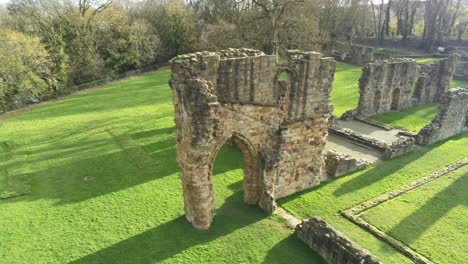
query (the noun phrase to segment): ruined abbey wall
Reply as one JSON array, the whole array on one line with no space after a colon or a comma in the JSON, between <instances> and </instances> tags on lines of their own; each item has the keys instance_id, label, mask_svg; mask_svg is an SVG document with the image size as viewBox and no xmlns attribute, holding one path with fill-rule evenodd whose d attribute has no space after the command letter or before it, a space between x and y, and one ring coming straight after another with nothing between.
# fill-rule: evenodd
<instances>
[{"instance_id":1,"label":"ruined abbey wall","mask_svg":"<svg viewBox=\"0 0 468 264\"><path fill-rule=\"evenodd\" d=\"M457 65L455 73L455 78L460 80L464 80L468 81L468 58L466 57L462 58Z\"/></svg>"},{"instance_id":2,"label":"ruined abbey wall","mask_svg":"<svg viewBox=\"0 0 468 264\"><path fill-rule=\"evenodd\" d=\"M417 136L417 143L422 144L430 144L437 141L442 140L461 133L468 131L468 119L467 115L468 111L468 88L460 88L456 89L451 89L447 92L444 95L441 99L437 114L433 121L419 132Z\"/></svg>"},{"instance_id":3,"label":"ruined abbey wall","mask_svg":"<svg viewBox=\"0 0 468 264\"><path fill-rule=\"evenodd\" d=\"M385 60L368 63L363 69L359 85L360 87L360 96L357 110L357 114L363 116L369 116L383 113L391 111L398 111L412 106L412 94L413 86L417 76L418 68L414 59L392 59L390 60Z\"/></svg>"},{"instance_id":4,"label":"ruined abbey wall","mask_svg":"<svg viewBox=\"0 0 468 264\"><path fill-rule=\"evenodd\" d=\"M337 42L334 50L333 51L333 55L337 60L361 66L367 63L374 61L375 57L374 48L372 47L360 45L352 44Z\"/></svg>"},{"instance_id":5,"label":"ruined abbey wall","mask_svg":"<svg viewBox=\"0 0 468 264\"><path fill-rule=\"evenodd\" d=\"M414 96L417 104L422 104L434 102L439 101L442 96L447 92L450 87L450 84L453 78L460 56L461 55L455 54L451 54L448 58L437 61L430 65L420 65L420 76L417 81Z\"/></svg>"},{"instance_id":6,"label":"ruined abbey wall","mask_svg":"<svg viewBox=\"0 0 468 264\"><path fill-rule=\"evenodd\" d=\"M177 158L181 171L186 217L196 228L205 229L209 227L215 212L212 173L215 158L220 148L229 140L240 149L244 157L244 199L246 203L258 205L268 211L274 211L276 199L311 187L326 179L324 149L328 132L328 121L331 114L330 95L335 66L332 58L322 58L321 54L312 52L290 51L288 66L278 66L274 56L267 55L255 50L244 49L236 50L232 49L218 52L204 52L178 56L172 60L172 77L170 81L175 109L175 119L177 134ZM278 80L282 72L288 73L288 80Z\"/></svg>"},{"instance_id":7,"label":"ruined abbey wall","mask_svg":"<svg viewBox=\"0 0 468 264\"><path fill-rule=\"evenodd\" d=\"M351 56L350 63L357 65L363 65L370 62L374 61L374 49L375 48L366 46L358 45L351 45L350 48L350 54Z\"/></svg>"}]
</instances>

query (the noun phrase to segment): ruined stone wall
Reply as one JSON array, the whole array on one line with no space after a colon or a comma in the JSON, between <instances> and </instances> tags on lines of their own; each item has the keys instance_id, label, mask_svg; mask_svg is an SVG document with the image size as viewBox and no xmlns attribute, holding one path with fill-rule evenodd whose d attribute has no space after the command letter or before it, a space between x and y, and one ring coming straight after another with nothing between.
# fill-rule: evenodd
<instances>
[{"instance_id":1,"label":"ruined stone wall","mask_svg":"<svg viewBox=\"0 0 468 264\"><path fill-rule=\"evenodd\" d=\"M451 89L445 93L440 102L437 115L430 124L423 128L417 135L417 143L422 144L430 144L437 141L442 140L461 133L468 131L468 120L467 116L468 110L468 88L459 88L457 89Z\"/></svg>"},{"instance_id":2,"label":"ruined stone wall","mask_svg":"<svg viewBox=\"0 0 468 264\"><path fill-rule=\"evenodd\" d=\"M364 65L367 63L374 61L374 48L365 46L357 45L351 45L350 48L350 55L351 57L349 62L356 65Z\"/></svg>"},{"instance_id":3,"label":"ruined stone wall","mask_svg":"<svg viewBox=\"0 0 468 264\"><path fill-rule=\"evenodd\" d=\"M348 238L343 234L321 219L313 217L304 221L296 227L296 235L311 248L315 251L327 261L327 263L336 264L354 264L358 263L365 264L381 264L382 262L377 259L366 250Z\"/></svg>"},{"instance_id":4,"label":"ruined stone wall","mask_svg":"<svg viewBox=\"0 0 468 264\"><path fill-rule=\"evenodd\" d=\"M326 157L326 161L327 173L329 177L338 177L348 173L352 172L366 168L370 163L362 159L355 158L347 154L338 153L334 150L329 150Z\"/></svg>"},{"instance_id":5,"label":"ruined stone wall","mask_svg":"<svg viewBox=\"0 0 468 264\"><path fill-rule=\"evenodd\" d=\"M414 82L415 82L418 70L415 60L411 59L392 59L368 63L363 69L359 83L360 89L360 96L357 110L357 114L363 116L369 116L383 113L391 111L398 111L412 106L412 93Z\"/></svg>"},{"instance_id":6,"label":"ruined stone wall","mask_svg":"<svg viewBox=\"0 0 468 264\"><path fill-rule=\"evenodd\" d=\"M322 58L321 54L312 52L289 51L289 65L284 67L276 65L274 56L266 55L258 51L246 49L230 50L216 52L204 52L178 56L171 61L172 69L172 77L169 83L172 89L177 135L177 158L181 171L186 217L196 228L205 229L210 226L214 213L214 198L212 176L213 163L220 148L231 139L234 145L240 148L244 156L244 199L246 203L259 205L267 211L272 211L275 207L274 199L317 185L324 177L324 147L327 135L328 120L331 114L330 93L335 66L332 58ZM278 81L282 71L288 72L288 81Z\"/></svg>"},{"instance_id":7,"label":"ruined stone wall","mask_svg":"<svg viewBox=\"0 0 468 264\"><path fill-rule=\"evenodd\" d=\"M337 60L342 61L356 65L360 66L370 62L374 61L374 48L372 47L365 46L353 44L351 45L345 43L338 42L336 45L334 52L333 50L333 55Z\"/></svg>"},{"instance_id":8,"label":"ruined stone wall","mask_svg":"<svg viewBox=\"0 0 468 264\"><path fill-rule=\"evenodd\" d=\"M439 60L430 65L420 65L420 75L417 81L414 96L417 104L422 104L434 102L439 101L440 99L450 87L450 84L453 78L460 55L456 54L451 54L448 58Z\"/></svg>"},{"instance_id":9,"label":"ruined stone wall","mask_svg":"<svg viewBox=\"0 0 468 264\"><path fill-rule=\"evenodd\" d=\"M460 60L458 64L457 65L454 78L460 80L464 80L468 81L468 58L464 57L464 60Z\"/></svg>"}]
</instances>

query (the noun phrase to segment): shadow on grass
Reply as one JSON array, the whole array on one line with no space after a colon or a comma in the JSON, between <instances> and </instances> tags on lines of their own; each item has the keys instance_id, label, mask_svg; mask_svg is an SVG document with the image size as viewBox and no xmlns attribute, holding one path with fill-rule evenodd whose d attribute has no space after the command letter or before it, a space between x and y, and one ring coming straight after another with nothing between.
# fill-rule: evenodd
<instances>
[{"instance_id":1,"label":"shadow on grass","mask_svg":"<svg viewBox=\"0 0 468 264\"><path fill-rule=\"evenodd\" d=\"M66 136L61 139L32 150L19 150L14 153L17 157L5 162L0 162L0 170L9 172L10 178L23 180L32 187L32 194L18 198L5 200L5 202L14 202L24 200L53 199L58 200L57 205L79 202L129 188L169 176L175 176L179 171L179 167L176 161L175 136L175 127L167 127L143 131L137 131L132 134L117 130L119 135L113 135L114 131L106 132L103 127L97 131L93 130L84 135L75 134ZM214 175L242 167L242 156L229 147L223 147L220 152L222 166L215 166ZM33 166L47 169L37 169L23 173L17 172L27 170ZM242 183L235 183L232 188L242 187ZM77 140L76 135L81 136ZM140 145L140 141L146 142Z\"/></svg>"},{"instance_id":2,"label":"shadow on grass","mask_svg":"<svg viewBox=\"0 0 468 264\"><path fill-rule=\"evenodd\" d=\"M372 185L376 184L381 180L390 175L401 169L407 165L418 159L430 150L426 148L420 151L414 151L406 155L395 158L389 161L383 162L376 165L367 171L352 179L344 183L337 189L332 193L337 197L352 193L368 187Z\"/></svg>"},{"instance_id":3,"label":"shadow on grass","mask_svg":"<svg viewBox=\"0 0 468 264\"><path fill-rule=\"evenodd\" d=\"M436 148L444 144L450 140L457 140L462 137L458 136L447 140L438 142L434 144L427 146L419 146L414 150L401 156L394 158L390 160L379 163L367 171L352 179L343 183L338 189L334 191L334 195L339 197L350 193L355 192L368 187L372 185L376 184L381 180L396 172L434 150Z\"/></svg>"},{"instance_id":4,"label":"shadow on grass","mask_svg":"<svg viewBox=\"0 0 468 264\"><path fill-rule=\"evenodd\" d=\"M393 159L379 163L365 172L343 183L335 190L333 194L338 197L358 191L377 183L386 177L399 170L422 157L448 141L455 141L463 139L467 133L457 136L426 146L418 146L415 150ZM307 193L319 190L334 182L334 181L354 174L356 173L352 173L330 181L324 182L313 188L302 191L280 199L278 202L284 204L295 200Z\"/></svg>"},{"instance_id":5,"label":"shadow on grass","mask_svg":"<svg viewBox=\"0 0 468 264\"><path fill-rule=\"evenodd\" d=\"M323 264L327 262L304 243L297 238L294 234L292 234L278 243L272 248L269 251L267 255L264 260L264 264L277 263L283 263L287 264L292 263L312 263ZM291 255L297 256L294 261L291 259ZM293 254L297 251L301 251L300 254ZM302 252L308 252L308 254L303 254Z\"/></svg>"},{"instance_id":6,"label":"shadow on grass","mask_svg":"<svg viewBox=\"0 0 468 264\"><path fill-rule=\"evenodd\" d=\"M104 263L109 263L109 260L117 260L118 263L156 263L172 257L186 250L198 245L202 245L229 234L236 230L255 223L265 218L267 214L259 209L254 207L243 204L243 196L242 192L237 192L226 199L224 204L216 211L216 216L212 225L208 231L200 231L193 228L183 216L182 216L136 236L129 238L109 247L94 253L70 263L79 264Z\"/></svg>"},{"instance_id":7,"label":"shadow on grass","mask_svg":"<svg viewBox=\"0 0 468 264\"><path fill-rule=\"evenodd\" d=\"M462 205L468 206L468 192L465 190L468 185L468 173L466 173L448 187L442 191L436 194L428 201L416 211L404 219L397 225L390 230L389 234L403 241L408 244L418 239L424 232L445 215L453 208Z\"/></svg>"}]
</instances>

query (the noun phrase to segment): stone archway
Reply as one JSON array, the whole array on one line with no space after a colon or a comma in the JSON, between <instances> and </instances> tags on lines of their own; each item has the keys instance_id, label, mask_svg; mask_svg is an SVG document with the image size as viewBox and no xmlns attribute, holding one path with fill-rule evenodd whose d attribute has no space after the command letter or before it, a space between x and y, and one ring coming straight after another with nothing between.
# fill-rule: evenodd
<instances>
[{"instance_id":1,"label":"stone archway","mask_svg":"<svg viewBox=\"0 0 468 264\"><path fill-rule=\"evenodd\" d=\"M260 175L259 160L258 153L254 146L247 138L242 135L234 132L230 139L233 145L238 148L241 152L243 156L244 162L244 177L243 181L244 191L244 202L251 205L254 205L258 203L262 190L261 185L262 181ZM208 166L212 168L214 167L214 162L218 153L221 148L225 143L224 142L215 149L213 157L209 159L213 163Z\"/></svg>"},{"instance_id":2,"label":"stone archway","mask_svg":"<svg viewBox=\"0 0 468 264\"><path fill-rule=\"evenodd\" d=\"M392 92L391 103L391 110L395 111L399 110L400 92L400 90L401 89L397 88Z\"/></svg>"}]
</instances>

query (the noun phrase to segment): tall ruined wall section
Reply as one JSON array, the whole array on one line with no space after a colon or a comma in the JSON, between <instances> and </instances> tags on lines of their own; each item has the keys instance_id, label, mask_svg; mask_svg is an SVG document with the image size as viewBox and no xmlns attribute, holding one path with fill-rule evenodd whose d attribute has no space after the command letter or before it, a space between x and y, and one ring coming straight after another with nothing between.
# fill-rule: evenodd
<instances>
[{"instance_id":1,"label":"tall ruined wall section","mask_svg":"<svg viewBox=\"0 0 468 264\"><path fill-rule=\"evenodd\" d=\"M325 156L324 149L328 132L328 123L332 110L330 96L335 68L335 61L330 58L324 58L318 53L307 53L296 51L289 53L290 89L290 95L286 104L288 111L287 117L280 127L278 141L278 149L277 178L275 196L279 198L316 185L326 178L325 167Z\"/></svg>"},{"instance_id":2,"label":"tall ruined wall section","mask_svg":"<svg viewBox=\"0 0 468 264\"><path fill-rule=\"evenodd\" d=\"M284 67L277 66L274 56L266 55L258 51L246 49L231 50L216 52L205 52L178 56L172 60L172 77L170 83L172 89L177 135L177 158L181 171L186 217L196 228L205 229L209 227L215 212L212 173L214 161L219 150L230 138L242 151L244 158L244 202L251 204L258 204L268 212L275 209L275 199L317 185L324 177L324 147L327 135L328 122L332 109L330 105L330 92L335 66L332 58L323 58L319 53L295 51L289 52L289 64ZM282 71L287 71L289 77L287 81L277 81Z\"/></svg>"},{"instance_id":3,"label":"tall ruined wall section","mask_svg":"<svg viewBox=\"0 0 468 264\"><path fill-rule=\"evenodd\" d=\"M360 90L360 96L357 111L357 115L368 116L392 111L397 111L406 108L411 107L412 103L412 90L418 71L416 61L412 59L391 59L366 64L364 68L359 82Z\"/></svg>"},{"instance_id":4,"label":"tall ruined wall section","mask_svg":"<svg viewBox=\"0 0 468 264\"><path fill-rule=\"evenodd\" d=\"M416 103L421 104L429 103L439 101L442 96L447 92L450 87L450 84L453 78L458 62L461 56L457 54L451 54L448 58L437 61L430 65L420 65L420 76L417 81L414 96Z\"/></svg>"},{"instance_id":5,"label":"tall ruined wall section","mask_svg":"<svg viewBox=\"0 0 468 264\"><path fill-rule=\"evenodd\" d=\"M457 89L452 89L445 93L440 102L437 115L430 124L423 128L417 135L417 143L422 144L430 144L437 141L442 140L461 133L468 131L468 119L467 115L468 111L468 88L459 88Z\"/></svg>"}]
</instances>

